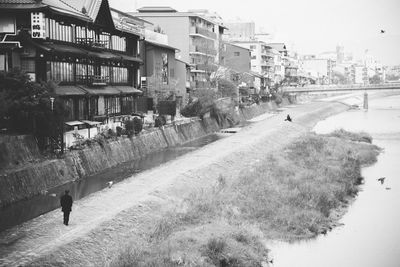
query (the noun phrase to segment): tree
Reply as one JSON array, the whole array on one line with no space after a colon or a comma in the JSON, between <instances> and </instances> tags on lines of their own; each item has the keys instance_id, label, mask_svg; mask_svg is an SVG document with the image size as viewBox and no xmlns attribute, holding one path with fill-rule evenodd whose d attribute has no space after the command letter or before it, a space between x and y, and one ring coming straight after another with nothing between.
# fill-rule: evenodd
<instances>
[{"instance_id":1,"label":"tree","mask_svg":"<svg viewBox=\"0 0 400 267\"><path fill-rule=\"evenodd\" d=\"M369 78L370 85L371 84L377 84L381 83L381 79L379 75L375 74L373 77Z\"/></svg>"},{"instance_id":2,"label":"tree","mask_svg":"<svg viewBox=\"0 0 400 267\"><path fill-rule=\"evenodd\" d=\"M8 72L0 72L0 128L5 128L14 132L22 134L34 134L38 140L40 148L43 148L45 137L54 137L60 132L62 132L62 118L68 115L63 104L63 101L55 95L54 90L57 85L53 82L43 83L37 83L30 81L30 77L18 69L14 69ZM54 101L52 110L51 97Z\"/></svg>"},{"instance_id":3,"label":"tree","mask_svg":"<svg viewBox=\"0 0 400 267\"><path fill-rule=\"evenodd\" d=\"M220 79L218 85L218 94L222 97L233 97L233 98L237 97L237 87L232 81L225 79Z\"/></svg>"}]
</instances>

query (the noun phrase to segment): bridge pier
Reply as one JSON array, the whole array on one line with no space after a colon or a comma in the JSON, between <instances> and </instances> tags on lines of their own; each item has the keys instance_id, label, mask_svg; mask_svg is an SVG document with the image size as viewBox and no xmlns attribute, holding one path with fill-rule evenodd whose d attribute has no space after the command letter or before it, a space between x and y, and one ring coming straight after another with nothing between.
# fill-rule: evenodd
<instances>
[{"instance_id":1,"label":"bridge pier","mask_svg":"<svg viewBox=\"0 0 400 267\"><path fill-rule=\"evenodd\" d=\"M364 95L363 108L367 110L368 108L368 93L366 92L364 92Z\"/></svg>"}]
</instances>

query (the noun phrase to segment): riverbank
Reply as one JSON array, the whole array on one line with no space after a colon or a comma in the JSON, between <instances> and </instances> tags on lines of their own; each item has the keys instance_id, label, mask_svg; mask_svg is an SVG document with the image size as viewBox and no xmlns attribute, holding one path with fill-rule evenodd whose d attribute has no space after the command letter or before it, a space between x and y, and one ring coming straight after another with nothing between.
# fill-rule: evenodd
<instances>
[{"instance_id":1,"label":"riverbank","mask_svg":"<svg viewBox=\"0 0 400 267\"><path fill-rule=\"evenodd\" d=\"M233 181L221 175L215 185L207 190L198 190L185 197L178 209L164 213L156 223L156 227L146 234L145 243L137 242L136 237L111 264L111 266L225 266L260 266L268 262L268 252L262 245L265 240L293 240L310 238L327 231L336 223L338 213L333 211L346 206L348 198L356 196L361 179L361 166L375 163L379 148L369 144L370 138L367 134L350 134L341 130L331 135L323 136L312 134L306 134L298 139L278 153L270 154L256 162L249 168L242 170L237 179Z\"/></svg>"},{"instance_id":2,"label":"riverbank","mask_svg":"<svg viewBox=\"0 0 400 267\"><path fill-rule=\"evenodd\" d=\"M224 127L229 127L230 123L238 124L248 119L266 112L276 110L277 106L273 101L240 109L229 114L233 121L222 120L218 122L215 118L208 117L203 119L193 118L178 122L159 128L153 128L145 130L139 135L131 138L123 137L97 140L90 143L88 147L67 152L62 158L45 158L40 153L33 137L27 136L0 136L0 145L2 152L0 159L0 208L34 196L39 194L43 194L63 185L89 177L125 162L136 161L145 156L163 149L183 144L215 132ZM286 98L284 103L288 104Z\"/></svg>"},{"instance_id":3,"label":"riverbank","mask_svg":"<svg viewBox=\"0 0 400 267\"><path fill-rule=\"evenodd\" d=\"M30 264L34 266L67 265L101 266L110 263L121 248L133 239L142 242L147 233L156 227L156 223L166 211L172 211L181 207L182 200L189 194L201 189L205 190L214 186L222 174L229 184L239 177L240 171L247 168L268 154L277 152L297 138L310 130L320 120L348 109L348 106L338 103L326 103L318 102L287 108L293 120L292 124L284 121L286 114L279 114L251 125L231 137L219 140L208 146L185 155L179 159L142 173L115 185L111 188L93 194L74 203L70 226L66 227L62 224L62 219L59 210L51 212L0 234L0 240L10 240L0 248L1 264L5 266Z\"/></svg>"}]
</instances>

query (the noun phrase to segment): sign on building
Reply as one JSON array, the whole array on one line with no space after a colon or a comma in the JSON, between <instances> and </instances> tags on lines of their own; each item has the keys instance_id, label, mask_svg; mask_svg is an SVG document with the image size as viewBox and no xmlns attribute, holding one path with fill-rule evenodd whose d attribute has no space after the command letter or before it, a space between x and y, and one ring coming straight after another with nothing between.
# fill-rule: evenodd
<instances>
[{"instance_id":1,"label":"sign on building","mask_svg":"<svg viewBox=\"0 0 400 267\"><path fill-rule=\"evenodd\" d=\"M45 17L43 13L41 12L32 12L31 15L31 34L32 38L45 38Z\"/></svg>"}]
</instances>

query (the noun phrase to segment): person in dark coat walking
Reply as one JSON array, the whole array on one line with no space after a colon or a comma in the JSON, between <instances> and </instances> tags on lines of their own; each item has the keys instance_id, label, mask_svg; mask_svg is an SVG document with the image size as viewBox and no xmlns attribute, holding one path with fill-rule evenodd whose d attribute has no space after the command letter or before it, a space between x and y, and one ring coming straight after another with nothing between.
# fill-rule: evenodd
<instances>
[{"instance_id":1,"label":"person in dark coat walking","mask_svg":"<svg viewBox=\"0 0 400 267\"><path fill-rule=\"evenodd\" d=\"M72 198L69 194L69 190L65 190L65 194L61 197L60 202L62 209L63 214L64 212L64 224L67 225L68 225L70 212L72 211L72 206L73 202Z\"/></svg>"}]
</instances>

